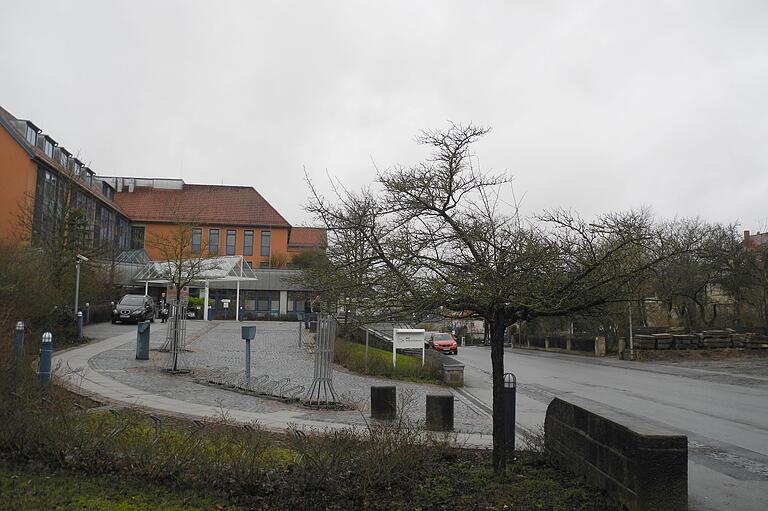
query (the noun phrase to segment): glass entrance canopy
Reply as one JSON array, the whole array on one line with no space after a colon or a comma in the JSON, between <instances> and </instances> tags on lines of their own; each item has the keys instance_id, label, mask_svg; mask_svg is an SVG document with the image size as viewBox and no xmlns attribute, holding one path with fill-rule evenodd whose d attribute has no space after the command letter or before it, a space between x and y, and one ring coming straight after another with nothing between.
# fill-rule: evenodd
<instances>
[{"instance_id":1,"label":"glass entrance canopy","mask_svg":"<svg viewBox=\"0 0 768 511\"><path fill-rule=\"evenodd\" d=\"M169 283L179 272L183 275L194 275L193 282L202 283L209 281L253 281L258 280L254 270L245 263L242 256L224 256L220 257L182 260L180 264L176 261L153 261L148 263L135 275L134 282Z\"/></svg>"}]
</instances>

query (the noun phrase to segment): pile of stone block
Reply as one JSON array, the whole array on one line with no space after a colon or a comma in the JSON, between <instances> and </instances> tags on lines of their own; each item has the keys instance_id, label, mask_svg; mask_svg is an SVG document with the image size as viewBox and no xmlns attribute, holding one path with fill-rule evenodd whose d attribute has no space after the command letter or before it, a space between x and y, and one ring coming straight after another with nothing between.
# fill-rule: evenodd
<instances>
[{"instance_id":1,"label":"pile of stone block","mask_svg":"<svg viewBox=\"0 0 768 511\"><path fill-rule=\"evenodd\" d=\"M699 339L697 335L691 334L672 334L673 344L676 349L684 349L699 348Z\"/></svg>"},{"instance_id":2,"label":"pile of stone block","mask_svg":"<svg viewBox=\"0 0 768 511\"><path fill-rule=\"evenodd\" d=\"M656 344L656 349L660 350L665 349L671 349L673 346L673 338L672 334L668 333L659 333L657 334L652 334Z\"/></svg>"},{"instance_id":3,"label":"pile of stone block","mask_svg":"<svg viewBox=\"0 0 768 511\"><path fill-rule=\"evenodd\" d=\"M634 349L656 349L656 339L654 335L635 335L633 338Z\"/></svg>"},{"instance_id":4,"label":"pile of stone block","mask_svg":"<svg viewBox=\"0 0 768 511\"><path fill-rule=\"evenodd\" d=\"M705 330L699 334L701 347L706 348L728 348L733 346L731 338L731 332L727 330Z\"/></svg>"},{"instance_id":5,"label":"pile of stone block","mask_svg":"<svg viewBox=\"0 0 768 511\"><path fill-rule=\"evenodd\" d=\"M747 334L744 340L744 347L751 349L768 349L768 336L761 334Z\"/></svg>"}]
</instances>

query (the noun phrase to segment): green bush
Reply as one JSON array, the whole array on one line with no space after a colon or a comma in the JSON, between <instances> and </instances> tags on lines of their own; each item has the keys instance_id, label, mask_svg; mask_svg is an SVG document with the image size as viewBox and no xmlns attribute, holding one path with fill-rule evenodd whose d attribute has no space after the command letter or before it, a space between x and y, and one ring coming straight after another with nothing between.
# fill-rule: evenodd
<instances>
[{"instance_id":1,"label":"green bush","mask_svg":"<svg viewBox=\"0 0 768 511\"><path fill-rule=\"evenodd\" d=\"M507 477L494 477L488 451L464 452L449 446L453 437L426 433L420 424L401 416L395 421L322 433L306 433L296 430L283 434L270 433L255 425L246 427L228 422L225 417L205 422L153 417L136 412L101 408L54 385L41 386L32 370L31 352L22 360L15 360L10 353L11 340L0 338L0 467L37 464L57 473L86 473L106 482L105 476L142 481L170 488L175 495L204 489L247 509L345 510L488 509L616 510L598 491L590 489L546 465L537 456L511 465ZM165 508L153 495L157 486L146 488L136 484L138 495L130 502L111 502L107 491L100 497L84 490L82 498L57 509L142 509ZM14 482L0 488L9 509L49 508L30 502L28 492L17 491ZM195 508L193 502L185 499L179 509ZM413 365L403 354L401 370ZM73 495L61 488L62 496Z\"/></svg>"},{"instance_id":2,"label":"green bush","mask_svg":"<svg viewBox=\"0 0 768 511\"><path fill-rule=\"evenodd\" d=\"M335 346L335 362L354 372L394 379L435 383L442 383L441 379L442 365L428 357L422 367L421 357L398 353L396 368L392 364L392 352L371 347L368 348L368 358L366 362L365 346L357 343L350 342L337 338Z\"/></svg>"}]
</instances>

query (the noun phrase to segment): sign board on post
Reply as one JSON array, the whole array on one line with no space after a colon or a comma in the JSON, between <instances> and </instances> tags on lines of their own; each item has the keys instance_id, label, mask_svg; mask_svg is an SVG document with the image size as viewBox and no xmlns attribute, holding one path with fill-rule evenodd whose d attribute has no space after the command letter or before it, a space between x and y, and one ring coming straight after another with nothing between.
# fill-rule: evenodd
<instances>
[{"instance_id":1,"label":"sign board on post","mask_svg":"<svg viewBox=\"0 0 768 511\"><path fill-rule=\"evenodd\" d=\"M424 365L425 357L425 329L393 329L393 367L396 367L396 353L398 349L412 349L410 350L420 349L422 353L422 366Z\"/></svg>"},{"instance_id":2,"label":"sign board on post","mask_svg":"<svg viewBox=\"0 0 768 511\"><path fill-rule=\"evenodd\" d=\"M230 308L229 307L230 299L223 299L221 301L224 309Z\"/></svg>"}]
</instances>

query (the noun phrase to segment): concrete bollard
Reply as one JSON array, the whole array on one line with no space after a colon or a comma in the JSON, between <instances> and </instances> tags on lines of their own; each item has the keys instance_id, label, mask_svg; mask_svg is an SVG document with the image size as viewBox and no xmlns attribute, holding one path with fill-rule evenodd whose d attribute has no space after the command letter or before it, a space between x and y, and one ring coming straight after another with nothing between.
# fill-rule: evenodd
<instances>
[{"instance_id":1,"label":"concrete bollard","mask_svg":"<svg viewBox=\"0 0 768 511\"><path fill-rule=\"evenodd\" d=\"M396 416L396 386L371 386L371 417L375 419L390 420L394 420Z\"/></svg>"},{"instance_id":2,"label":"concrete bollard","mask_svg":"<svg viewBox=\"0 0 768 511\"><path fill-rule=\"evenodd\" d=\"M80 311L78 311L77 316L77 339L82 341L83 337L83 313Z\"/></svg>"},{"instance_id":3,"label":"concrete bollard","mask_svg":"<svg viewBox=\"0 0 768 511\"><path fill-rule=\"evenodd\" d=\"M42 337L42 341L40 351L40 357L38 375L40 383L47 384L50 380L51 376L52 354L52 334L49 332L45 332Z\"/></svg>"},{"instance_id":4,"label":"concrete bollard","mask_svg":"<svg viewBox=\"0 0 768 511\"><path fill-rule=\"evenodd\" d=\"M601 357L606 355L606 340L604 336L599 336L595 338L594 348L595 346L595 356Z\"/></svg>"},{"instance_id":5,"label":"concrete bollard","mask_svg":"<svg viewBox=\"0 0 768 511\"><path fill-rule=\"evenodd\" d=\"M426 429L434 431L452 431L454 427L454 395L436 395L428 394L426 397Z\"/></svg>"},{"instance_id":6,"label":"concrete bollard","mask_svg":"<svg viewBox=\"0 0 768 511\"><path fill-rule=\"evenodd\" d=\"M137 335L136 360L149 360L150 332L150 323L147 321L138 323L137 328Z\"/></svg>"},{"instance_id":7,"label":"concrete bollard","mask_svg":"<svg viewBox=\"0 0 768 511\"><path fill-rule=\"evenodd\" d=\"M17 357L22 358L24 353L24 347L25 327L24 322L20 321L16 323L15 334L15 350Z\"/></svg>"}]
</instances>

